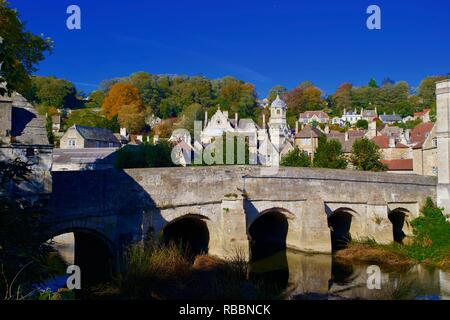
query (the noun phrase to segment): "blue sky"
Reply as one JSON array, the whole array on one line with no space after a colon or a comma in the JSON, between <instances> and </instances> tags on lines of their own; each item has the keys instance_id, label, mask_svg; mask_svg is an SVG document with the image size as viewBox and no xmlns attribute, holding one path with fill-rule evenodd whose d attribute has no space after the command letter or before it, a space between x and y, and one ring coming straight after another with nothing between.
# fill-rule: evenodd
<instances>
[{"instance_id":1,"label":"blue sky","mask_svg":"<svg viewBox=\"0 0 450 320\"><path fill-rule=\"evenodd\" d=\"M208 0L129 0L125 1L109 0L10 0L11 6L18 9L22 19L33 32L51 37L55 43L55 52L39 65L38 75L52 75L70 80L81 90L88 92L95 90L100 80L128 75L137 71L145 71L155 74L172 74L203 75L209 78L218 78L229 75L254 83L259 96L265 97L270 88L279 84L291 89L303 81L310 80L328 94L333 92L341 82L348 81L356 85L365 85L372 76L379 82L387 76L395 80L405 80L415 87L424 76L450 73L450 0L379 0L323 1ZM72 4L80 5L82 15L82 30L69 31L66 27L66 8ZM382 14L382 30L368 30L366 26L366 8L373 3L381 7Z\"/></svg>"}]
</instances>

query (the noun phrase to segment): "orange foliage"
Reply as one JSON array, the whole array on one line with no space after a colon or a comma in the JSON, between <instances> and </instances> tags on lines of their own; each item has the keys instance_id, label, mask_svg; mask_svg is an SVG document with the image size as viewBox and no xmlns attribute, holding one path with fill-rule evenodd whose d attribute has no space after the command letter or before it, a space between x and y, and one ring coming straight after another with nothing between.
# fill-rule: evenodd
<instances>
[{"instance_id":1,"label":"orange foliage","mask_svg":"<svg viewBox=\"0 0 450 320\"><path fill-rule=\"evenodd\" d=\"M122 106L128 105L132 105L136 106L141 110L143 107L139 92L137 88L130 84L120 83L116 83L111 89L108 93L103 102L102 107L107 118L110 120L119 113Z\"/></svg>"}]
</instances>

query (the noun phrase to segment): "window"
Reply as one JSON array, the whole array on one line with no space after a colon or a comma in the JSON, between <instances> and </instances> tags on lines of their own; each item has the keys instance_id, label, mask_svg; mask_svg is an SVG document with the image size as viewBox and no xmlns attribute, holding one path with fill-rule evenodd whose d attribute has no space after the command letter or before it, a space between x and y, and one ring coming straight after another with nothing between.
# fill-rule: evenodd
<instances>
[{"instance_id":1,"label":"window","mask_svg":"<svg viewBox=\"0 0 450 320\"><path fill-rule=\"evenodd\" d=\"M69 148L74 148L76 145L76 140L74 139L70 139L69 138L68 143Z\"/></svg>"},{"instance_id":2,"label":"window","mask_svg":"<svg viewBox=\"0 0 450 320\"><path fill-rule=\"evenodd\" d=\"M432 146L436 148L437 146L437 138L433 138L432 141Z\"/></svg>"},{"instance_id":3,"label":"window","mask_svg":"<svg viewBox=\"0 0 450 320\"><path fill-rule=\"evenodd\" d=\"M99 148L101 147L101 143L98 141L96 141L96 147Z\"/></svg>"},{"instance_id":4,"label":"window","mask_svg":"<svg viewBox=\"0 0 450 320\"><path fill-rule=\"evenodd\" d=\"M301 138L301 144L304 145L310 145L311 143L311 139L307 138Z\"/></svg>"},{"instance_id":5,"label":"window","mask_svg":"<svg viewBox=\"0 0 450 320\"><path fill-rule=\"evenodd\" d=\"M114 143L110 142L109 141L109 146L110 148L114 147Z\"/></svg>"},{"instance_id":6,"label":"window","mask_svg":"<svg viewBox=\"0 0 450 320\"><path fill-rule=\"evenodd\" d=\"M277 111L278 116L280 113L281 115L281 110L279 108Z\"/></svg>"}]
</instances>

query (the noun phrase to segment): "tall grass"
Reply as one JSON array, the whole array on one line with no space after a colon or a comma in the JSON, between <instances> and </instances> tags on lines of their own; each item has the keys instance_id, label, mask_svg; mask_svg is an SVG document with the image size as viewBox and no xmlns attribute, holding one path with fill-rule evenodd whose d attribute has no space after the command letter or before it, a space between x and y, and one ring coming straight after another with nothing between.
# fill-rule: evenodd
<instances>
[{"instance_id":1,"label":"tall grass","mask_svg":"<svg viewBox=\"0 0 450 320\"><path fill-rule=\"evenodd\" d=\"M180 245L170 244L164 245L151 242L144 245L131 245L126 252L122 269L112 282L98 286L91 292L91 298L147 299L204 299L208 300L227 299L242 299L275 298L270 289L265 287L263 283L255 283L248 280L248 263L244 254L237 252L228 261L204 254L197 256L193 259L191 254Z\"/></svg>"}]
</instances>

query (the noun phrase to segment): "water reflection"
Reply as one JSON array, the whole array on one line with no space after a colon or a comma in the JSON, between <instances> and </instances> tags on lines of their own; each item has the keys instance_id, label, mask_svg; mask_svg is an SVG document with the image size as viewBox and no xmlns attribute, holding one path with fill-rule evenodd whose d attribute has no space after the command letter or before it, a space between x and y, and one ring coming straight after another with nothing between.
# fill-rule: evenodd
<instances>
[{"instance_id":1,"label":"water reflection","mask_svg":"<svg viewBox=\"0 0 450 320\"><path fill-rule=\"evenodd\" d=\"M368 289L367 284L368 276L367 269L368 265L355 265L339 262L330 255L314 254L307 254L285 250L251 263L250 275L253 279L257 279L284 289L285 299L301 299L309 297L313 299L391 299L450 299L450 273L434 268L418 265L402 270L388 270L381 268L381 289Z\"/></svg>"}]
</instances>

